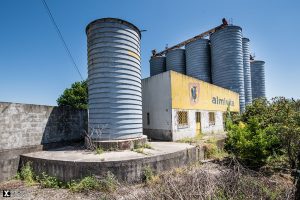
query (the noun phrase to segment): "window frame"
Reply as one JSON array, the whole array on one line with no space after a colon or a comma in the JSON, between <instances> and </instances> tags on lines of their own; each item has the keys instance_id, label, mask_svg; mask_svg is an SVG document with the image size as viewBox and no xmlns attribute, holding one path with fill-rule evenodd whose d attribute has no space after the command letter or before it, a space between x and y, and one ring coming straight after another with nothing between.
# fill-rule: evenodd
<instances>
[{"instance_id":1,"label":"window frame","mask_svg":"<svg viewBox=\"0 0 300 200\"><path fill-rule=\"evenodd\" d=\"M208 119L209 123L209 126L213 126L217 123L216 122L215 112L210 112L208 113L208 117L209 121Z\"/></svg>"},{"instance_id":2,"label":"window frame","mask_svg":"<svg viewBox=\"0 0 300 200\"><path fill-rule=\"evenodd\" d=\"M147 112L147 125L150 125L150 114L151 113Z\"/></svg>"},{"instance_id":3,"label":"window frame","mask_svg":"<svg viewBox=\"0 0 300 200\"><path fill-rule=\"evenodd\" d=\"M177 127L180 128L184 128L189 127L189 115L188 111L181 110L176 112L177 120ZM184 116L185 115L187 116Z\"/></svg>"}]
</instances>

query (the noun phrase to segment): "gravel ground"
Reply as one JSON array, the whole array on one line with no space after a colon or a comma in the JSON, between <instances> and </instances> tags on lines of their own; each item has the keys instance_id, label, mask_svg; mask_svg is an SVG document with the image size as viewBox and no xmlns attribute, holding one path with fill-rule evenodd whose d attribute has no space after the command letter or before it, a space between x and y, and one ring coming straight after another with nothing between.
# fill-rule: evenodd
<instances>
[{"instance_id":1,"label":"gravel ground","mask_svg":"<svg viewBox=\"0 0 300 200\"><path fill-rule=\"evenodd\" d=\"M103 199L104 195L99 192L95 192L95 191L87 193L74 193L70 191L67 189L53 189L43 188L43 189L38 186L26 186L23 182L16 180L10 180L12 181L5 182L0 184L0 189L10 190L11 194L11 198L5 198L1 195L0 199L11 200L59 200L67 200L71 199L74 200L81 199L94 200Z\"/></svg>"}]
</instances>

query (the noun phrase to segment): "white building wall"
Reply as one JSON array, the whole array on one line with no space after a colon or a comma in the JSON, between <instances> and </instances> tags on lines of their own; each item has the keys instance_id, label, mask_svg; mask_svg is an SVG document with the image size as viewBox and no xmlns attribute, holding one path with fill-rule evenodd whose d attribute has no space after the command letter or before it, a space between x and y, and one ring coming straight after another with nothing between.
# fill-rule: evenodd
<instances>
[{"instance_id":1,"label":"white building wall","mask_svg":"<svg viewBox=\"0 0 300 200\"><path fill-rule=\"evenodd\" d=\"M171 106L171 100L170 77L170 72L165 72L142 80L142 92L143 124L144 134L148 135L152 133L153 138L170 140L171 134L172 123L171 114L172 111ZM150 124L147 123L147 113L149 113L150 119ZM159 136L160 133L163 137L158 138L155 136ZM169 134L164 136L163 134Z\"/></svg>"},{"instance_id":2,"label":"white building wall","mask_svg":"<svg viewBox=\"0 0 300 200\"><path fill-rule=\"evenodd\" d=\"M223 112L219 111L201 111L201 132L204 134L212 134L224 132L223 117ZM209 122L209 112L214 112L215 114L215 125L210 125Z\"/></svg>"},{"instance_id":3,"label":"white building wall","mask_svg":"<svg viewBox=\"0 0 300 200\"><path fill-rule=\"evenodd\" d=\"M195 111L193 110L175 109L172 109L172 125L173 135L172 140L174 141L179 140L183 138L190 137L194 137L196 134ZM188 113L188 125L185 127L180 127L178 124L178 117L177 112L180 111L187 111Z\"/></svg>"},{"instance_id":4,"label":"white building wall","mask_svg":"<svg viewBox=\"0 0 300 200\"><path fill-rule=\"evenodd\" d=\"M174 141L182 139L188 137L195 137L196 135L196 112L201 112L201 130L202 134L212 134L224 132L223 119L223 113L220 111L212 111L210 112L215 112L215 125L210 125L209 122L209 112L211 111L195 110L174 109L172 109L172 128L173 132L172 139ZM177 113L177 111L187 111L188 113L188 126L184 127L180 127L178 124Z\"/></svg>"}]
</instances>

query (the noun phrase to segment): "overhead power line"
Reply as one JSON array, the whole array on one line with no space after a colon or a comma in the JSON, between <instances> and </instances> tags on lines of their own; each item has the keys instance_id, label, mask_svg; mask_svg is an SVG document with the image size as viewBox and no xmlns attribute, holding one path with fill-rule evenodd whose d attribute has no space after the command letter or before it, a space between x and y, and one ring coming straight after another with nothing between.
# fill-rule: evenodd
<instances>
[{"instance_id":1,"label":"overhead power line","mask_svg":"<svg viewBox=\"0 0 300 200\"><path fill-rule=\"evenodd\" d=\"M52 22L55 28L57 33L61 40L66 51L74 66L80 76L82 80L84 80L82 75L79 70L77 65L68 47L59 29L59 28L56 23L52 14L51 13L51 12L45 0L41 0L46 10L48 15Z\"/></svg>"}]
</instances>

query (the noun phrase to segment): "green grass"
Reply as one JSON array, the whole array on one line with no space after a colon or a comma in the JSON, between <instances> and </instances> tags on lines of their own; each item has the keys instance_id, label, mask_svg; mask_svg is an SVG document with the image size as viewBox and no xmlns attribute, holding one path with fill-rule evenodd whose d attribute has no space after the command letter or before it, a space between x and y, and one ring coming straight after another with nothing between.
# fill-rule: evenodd
<instances>
[{"instance_id":1,"label":"green grass","mask_svg":"<svg viewBox=\"0 0 300 200\"><path fill-rule=\"evenodd\" d=\"M81 192L91 190L95 190L100 189L100 185L98 181L95 177L91 176L88 176L82 179L82 180L78 182L74 181L72 181L68 184L68 188L73 192Z\"/></svg>"},{"instance_id":2,"label":"green grass","mask_svg":"<svg viewBox=\"0 0 300 200\"><path fill-rule=\"evenodd\" d=\"M137 149L133 149L132 151L143 154L146 154L144 152L144 148L135 148Z\"/></svg>"},{"instance_id":3,"label":"green grass","mask_svg":"<svg viewBox=\"0 0 300 200\"><path fill-rule=\"evenodd\" d=\"M107 192L112 192L116 190L119 184L116 178L113 173L112 174L109 170L107 173L107 175L104 179L100 180L100 182L101 190Z\"/></svg>"},{"instance_id":4,"label":"green grass","mask_svg":"<svg viewBox=\"0 0 300 200\"><path fill-rule=\"evenodd\" d=\"M104 153L104 151L101 147L97 147L96 150L96 154L100 155Z\"/></svg>"},{"instance_id":5,"label":"green grass","mask_svg":"<svg viewBox=\"0 0 300 200\"><path fill-rule=\"evenodd\" d=\"M110 172L108 172L105 178L100 180L98 180L94 177L93 176L89 176L84 178L78 182L74 181L72 181L68 184L68 188L73 192L83 192L93 190L97 190L107 192L112 192L116 190L118 186L118 182L115 176Z\"/></svg>"},{"instance_id":6,"label":"green grass","mask_svg":"<svg viewBox=\"0 0 300 200\"><path fill-rule=\"evenodd\" d=\"M37 180L40 184L42 188L59 188L64 187L64 184L61 182L55 177L54 177L48 175L44 172L43 171L42 175L37 177Z\"/></svg>"},{"instance_id":7,"label":"green grass","mask_svg":"<svg viewBox=\"0 0 300 200\"><path fill-rule=\"evenodd\" d=\"M27 184L25 185L34 185L38 182L36 182L36 178L31 165L32 164L31 162L27 162L21 169L20 172L17 173L16 178L22 180Z\"/></svg>"},{"instance_id":8,"label":"green grass","mask_svg":"<svg viewBox=\"0 0 300 200\"><path fill-rule=\"evenodd\" d=\"M107 192L111 192L116 190L119 184L116 178L113 173L109 172L107 174L103 179L99 180L98 180L93 176L88 176L79 181L74 181L74 180L67 183L59 181L56 177L50 176L43 172L40 176L36 176L33 171L31 164L31 162L27 162L21 169L17 174L15 178L16 178L23 181L29 186L38 184L43 188L65 188L69 189L73 192L80 192L92 190L97 190Z\"/></svg>"},{"instance_id":9,"label":"green grass","mask_svg":"<svg viewBox=\"0 0 300 200\"><path fill-rule=\"evenodd\" d=\"M176 141L176 142L183 143L187 143L191 144L195 143L196 144L200 142L201 141L202 141L203 136L202 134L198 134L194 137L186 137Z\"/></svg>"},{"instance_id":10,"label":"green grass","mask_svg":"<svg viewBox=\"0 0 300 200\"><path fill-rule=\"evenodd\" d=\"M153 149L153 148L150 143L146 143L141 145L140 144L136 144L135 142L134 147L132 150L132 151L143 154L147 155L148 154L144 152L145 147L147 149Z\"/></svg>"},{"instance_id":11,"label":"green grass","mask_svg":"<svg viewBox=\"0 0 300 200\"><path fill-rule=\"evenodd\" d=\"M148 183L152 181L154 176L154 174L152 168L150 166L146 166L145 168L144 166L143 173L144 179L146 183Z\"/></svg>"},{"instance_id":12,"label":"green grass","mask_svg":"<svg viewBox=\"0 0 300 200\"><path fill-rule=\"evenodd\" d=\"M145 148L149 149L153 149L153 148L150 143L146 143L142 146Z\"/></svg>"},{"instance_id":13,"label":"green grass","mask_svg":"<svg viewBox=\"0 0 300 200\"><path fill-rule=\"evenodd\" d=\"M207 143L203 146L205 147L204 156L207 159L221 159L229 155L228 154L227 152L226 152L222 149L218 148L217 144L215 143Z\"/></svg>"}]
</instances>

